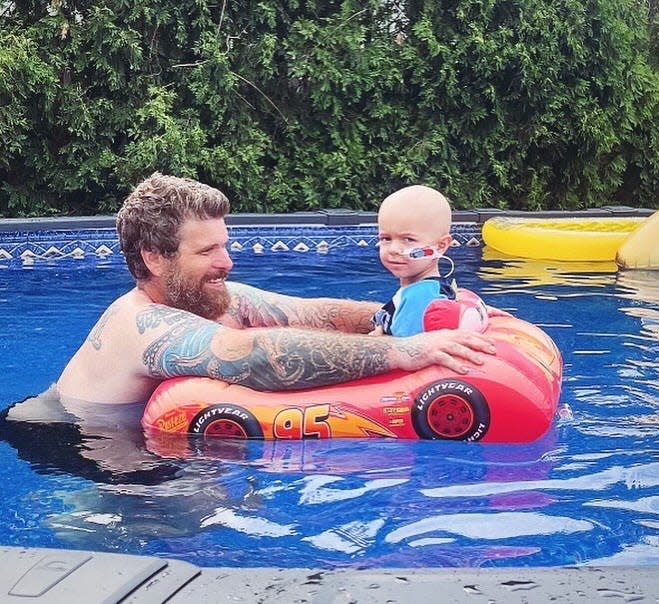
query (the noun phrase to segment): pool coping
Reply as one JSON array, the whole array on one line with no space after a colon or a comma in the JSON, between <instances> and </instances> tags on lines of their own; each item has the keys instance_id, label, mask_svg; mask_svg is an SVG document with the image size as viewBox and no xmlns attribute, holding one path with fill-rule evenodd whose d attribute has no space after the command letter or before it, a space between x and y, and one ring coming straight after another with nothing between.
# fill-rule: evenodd
<instances>
[{"instance_id":1,"label":"pool coping","mask_svg":"<svg viewBox=\"0 0 659 604\"><path fill-rule=\"evenodd\" d=\"M410 568L325 570L309 568L202 568L186 562L156 557L62 549L0 547L0 602L26 602L68 604L73 601L84 601L90 604L115 602L125 604L167 603L172 604L215 604L221 602L254 602L269 603L312 602L320 604L432 601L436 601L439 592L443 602L478 602L527 603L531 601L563 601L610 602L611 598L637 602L656 602L659 591L659 574L654 566L636 567L592 565L577 567L537 568Z\"/></svg>"},{"instance_id":2,"label":"pool coping","mask_svg":"<svg viewBox=\"0 0 659 604\"><path fill-rule=\"evenodd\" d=\"M233 253L245 251L260 255L264 253L286 251L301 252L316 251L322 254L333 248L370 248L377 244L377 213L338 209L284 214L229 214L227 220L231 241L229 250ZM114 215L97 216L20 218L0 219L0 266L6 267L8 262L31 268L35 261L74 260L88 259L105 265L121 255ZM452 247L483 247L482 225L493 217L521 217L536 220L552 220L570 218L581 220L632 219L641 221L655 212L651 209L622 206L608 206L600 208L573 212L554 211L532 212L514 212L488 208L453 212Z\"/></svg>"},{"instance_id":3,"label":"pool coping","mask_svg":"<svg viewBox=\"0 0 659 604\"><path fill-rule=\"evenodd\" d=\"M375 225L377 216L375 212L365 212L342 209L332 209L312 212L276 213L270 214L241 213L229 214L226 221L229 226L352 226ZM610 205L586 210L572 211L517 211L492 208L482 208L470 210L453 210L453 222L482 224L487 220L494 217L523 217L543 219L556 218L569 218L646 217L651 215L657 210L619 205ZM100 215L96 216L20 218L0 218L0 232L81 229L94 229L115 228L116 215Z\"/></svg>"}]
</instances>

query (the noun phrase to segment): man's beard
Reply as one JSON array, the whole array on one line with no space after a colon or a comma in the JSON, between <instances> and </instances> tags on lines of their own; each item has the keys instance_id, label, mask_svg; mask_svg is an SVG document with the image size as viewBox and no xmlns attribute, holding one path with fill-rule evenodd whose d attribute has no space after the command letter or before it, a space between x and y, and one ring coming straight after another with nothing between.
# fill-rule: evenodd
<instances>
[{"instance_id":1,"label":"man's beard","mask_svg":"<svg viewBox=\"0 0 659 604\"><path fill-rule=\"evenodd\" d=\"M227 311L231 301L229 292L226 288L220 292L214 291L209 293L203 287L206 282L213 279L226 277L226 271L221 271L211 275L206 275L199 282L192 278L187 278L182 274L177 265L173 265L166 276L165 283L165 302L169 306L190 312L207 319L216 320Z\"/></svg>"}]
</instances>

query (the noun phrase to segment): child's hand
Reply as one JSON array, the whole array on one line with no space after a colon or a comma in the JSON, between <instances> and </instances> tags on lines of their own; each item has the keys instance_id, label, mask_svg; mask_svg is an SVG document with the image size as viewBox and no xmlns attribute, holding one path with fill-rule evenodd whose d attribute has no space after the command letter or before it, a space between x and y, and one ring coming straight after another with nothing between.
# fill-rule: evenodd
<instances>
[{"instance_id":1,"label":"child's hand","mask_svg":"<svg viewBox=\"0 0 659 604\"><path fill-rule=\"evenodd\" d=\"M372 336L380 336L384 335L383 328L382 326L377 326L367 335Z\"/></svg>"}]
</instances>

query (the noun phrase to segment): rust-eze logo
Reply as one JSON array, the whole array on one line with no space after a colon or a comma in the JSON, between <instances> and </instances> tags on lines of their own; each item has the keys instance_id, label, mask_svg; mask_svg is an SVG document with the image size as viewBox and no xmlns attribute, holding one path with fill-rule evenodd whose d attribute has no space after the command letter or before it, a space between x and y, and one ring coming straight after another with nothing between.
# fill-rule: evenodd
<instances>
[{"instance_id":1,"label":"rust-eze logo","mask_svg":"<svg viewBox=\"0 0 659 604\"><path fill-rule=\"evenodd\" d=\"M159 418L156 423L159 430L167 432L173 432L186 431L188 426L188 418L186 413L178 410L171 410Z\"/></svg>"},{"instance_id":2,"label":"rust-eze logo","mask_svg":"<svg viewBox=\"0 0 659 604\"><path fill-rule=\"evenodd\" d=\"M389 427L401 427L406 425L406 422L405 418L399 417L395 418L390 418L388 422Z\"/></svg>"}]
</instances>

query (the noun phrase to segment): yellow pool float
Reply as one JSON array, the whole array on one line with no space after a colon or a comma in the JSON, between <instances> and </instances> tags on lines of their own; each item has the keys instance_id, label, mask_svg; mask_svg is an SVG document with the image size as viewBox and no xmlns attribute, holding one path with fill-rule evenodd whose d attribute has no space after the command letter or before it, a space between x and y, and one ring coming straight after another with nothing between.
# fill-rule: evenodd
<instances>
[{"instance_id":1,"label":"yellow pool float","mask_svg":"<svg viewBox=\"0 0 659 604\"><path fill-rule=\"evenodd\" d=\"M525 258L568 261L614 261L618 250L625 240L648 219L644 217L587 217L574 217L545 219L514 217L497 217L487 220L483 225L482 234L485 244L504 254Z\"/></svg>"},{"instance_id":2,"label":"yellow pool float","mask_svg":"<svg viewBox=\"0 0 659 604\"><path fill-rule=\"evenodd\" d=\"M659 270L659 210L649 218L637 229L628 236L617 251L615 260L620 268L631 269L640 269Z\"/></svg>"}]
</instances>

